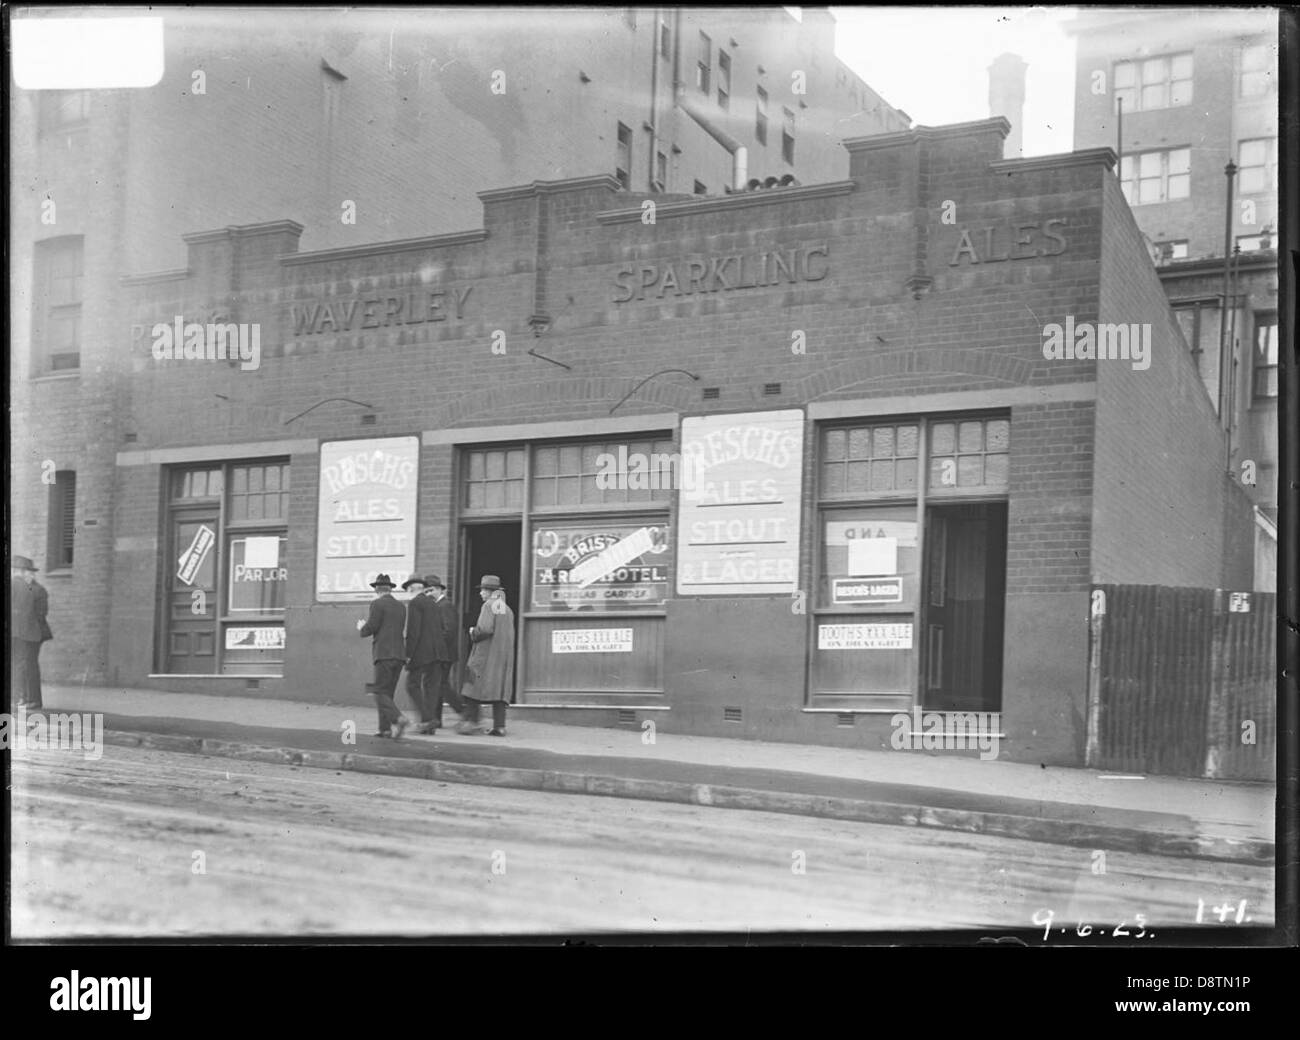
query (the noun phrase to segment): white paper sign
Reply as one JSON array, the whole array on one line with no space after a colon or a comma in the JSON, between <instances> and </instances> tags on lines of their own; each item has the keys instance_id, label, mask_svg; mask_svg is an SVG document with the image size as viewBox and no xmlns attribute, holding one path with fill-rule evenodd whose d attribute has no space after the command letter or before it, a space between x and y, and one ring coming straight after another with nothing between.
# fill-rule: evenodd
<instances>
[{"instance_id":1,"label":"white paper sign","mask_svg":"<svg viewBox=\"0 0 1300 1040\"><path fill-rule=\"evenodd\" d=\"M285 629L281 627L230 627L225 630L225 649L276 649L283 650L285 646Z\"/></svg>"},{"instance_id":2,"label":"white paper sign","mask_svg":"<svg viewBox=\"0 0 1300 1040\"><path fill-rule=\"evenodd\" d=\"M849 574L854 577L880 575L893 575L898 573L897 560L898 539L892 537L854 539L848 542L848 554Z\"/></svg>"},{"instance_id":3,"label":"white paper sign","mask_svg":"<svg viewBox=\"0 0 1300 1040\"><path fill-rule=\"evenodd\" d=\"M604 628L602 629L566 629L556 630L551 633L552 653L582 653L633 652L633 630L629 628Z\"/></svg>"},{"instance_id":4,"label":"white paper sign","mask_svg":"<svg viewBox=\"0 0 1300 1040\"><path fill-rule=\"evenodd\" d=\"M912 623L870 623L865 624L827 624L818 626L818 649L832 650L912 649Z\"/></svg>"},{"instance_id":5,"label":"white paper sign","mask_svg":"<svg viewBox=\"0 0 1300 1040\"><path fill-rule=\"evenodd\" d=\"M276 536L250 536L245 540L244 563L245 568L275 568L279 566L279 548L280 538Z\"/></svg>"}]
</instances>

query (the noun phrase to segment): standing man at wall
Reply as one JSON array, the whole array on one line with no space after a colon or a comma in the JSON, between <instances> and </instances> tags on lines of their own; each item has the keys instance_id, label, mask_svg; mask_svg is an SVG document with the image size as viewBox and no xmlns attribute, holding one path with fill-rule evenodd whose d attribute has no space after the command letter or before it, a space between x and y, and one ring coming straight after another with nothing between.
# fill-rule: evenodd
<instances>
[{"instance_id":1,"label":"standing man at wall","mask_svg":"<svg viewBox=\"0 0 1300 1040\"><path fill-rule=\"evenodd\" d=\"M406 610L391 594L395 587L388 574L380 573L371 586L377 593L370 606L368 619L358 619L357 628L362 637L372 637L374 676L372 691L376 699L379 716L379 731L374 735L399 739L410 723L394 703L394 693L405 659L405 643L404 634Z\"/></svg>"},{"instance_id":2,"label":"standing man at wall","mask_svg":"<svg viewBox=\"0 0 1300 1040\"><path fill-rule=\"evenodd\" d=\"M54 638L47 622L48 593L35 579L37 569L33 561L26 556L14 555L11 561L11 698L31 709L41 709L43 705L39 661L39 653L42 643Z\"/></svg>"},{"instance_id":3,"label":"standing man at wall","mask_svg":"<svg viewBox=\"0 0 1300 1040\"><path fill-rule=\"evenodd\" d=\"M413 575L402 584L403 591L412 591L412 596L406 606L406 623L405 654L407 661L406 690L419 715L420 721L415 728L415 733L429 733L436 730L439 717L431 712L434 690L434 644L437 621L434 602L426 596L426 578Z\"/></svg>"},{"instance_id":4,"label":"standing man at wall","mask_svg":"<svg viewBox=\"0 0 1300 1040\"><path fill-rule=\"evenodd\" d=\"M427 575L424 580L429 589L425 596L433 606L435 619L433 664L431 670L433 689L432 715L435 729L441 724L443 703L445 699L457 714L463 716L465 712L465 706L459 694L451 684L451 671L458 655L458 634L459 626L458 613L450 599L440 577L436 575Z\"/></svg>"}]
</instances>

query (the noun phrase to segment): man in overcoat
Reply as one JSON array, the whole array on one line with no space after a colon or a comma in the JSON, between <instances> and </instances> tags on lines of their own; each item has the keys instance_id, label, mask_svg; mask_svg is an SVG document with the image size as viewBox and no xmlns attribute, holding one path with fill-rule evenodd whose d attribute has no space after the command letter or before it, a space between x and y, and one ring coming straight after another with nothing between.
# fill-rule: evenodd
<instances>
[{"instance_id":1,"label":"man in overcoat","mask_svg":"<svg viewBox=\"0 0 1300 1040\"><path fill-rule=\"evenodd\" d=\"M410 723L394 702L394 693L405 659L405 642L404 635L406 608L391 595L395 585L387 574L380 573L371 585L376 594L370 605L368 619L358 619L357 628L362 637L371 637L374 674L372 692L376 699L379 717L379 731L375 736L399 738Z\"/></svg>"},{"instance_id":2,"label":"man in overcoat","mask_svg":"<svg viewBox=\"0 0 1300 1040\"><path fill-rule=\"evenodd\" d=\"M432 604L435 618L430 686L425 688L432 690L432 715L435 727L441 725L442 707L445 700L459 716L464 714L464 705L459 694L451 684L451 671L459 652L459 620L457 611L447 594L441 578L434 573L424 578L427 587L426 598Z\"/></svg>"},{"instance_id":3,"label":"man in overcoat","mask_svg":"<svg viewBox=\"0 0 1300 1040\"><path fill-rule=\"evenodd\" d=\"M35 578L38 569L29 557L14 555L11 559L11 695L11 700L37 710L42 708L42 694L39 654L42 643L53 638L47 619L48 609L48 592Z\"/></svg>"},{"instance_id":4,"label":"man in overcoat","mask_svg":"<svg viewBox=\"0 0 1300 1040\"><path fill-rule=\"evenodd\" d=\"M406 623L405 650L407 674L406 683L407 692L421 719L414 731L418 733L430 733L437 729L437 717L432 713L434 648L436 619L434 615L434 604L425 594L427 587L425 577L413 575L402 584L403 590L414 592L406 605Z\"/></svg>"},{"instance_id":5,"label":"man in overcoat","mask_svg":"<svg viewBox=\"0 0 1300 1040\"><path fill-rule=\"evenodd\" d=\"M464 720L457 730L462 733L482 732L478 722L481 703L491 703L493 714L492 736L505 736L506 707L513 693L515 638L514 616L506 602L505 592L497 575L486 575L481 580L479 590L483 603L477 624L468 631L473 646L466 665L466 673L462 693L465 704Z\"/></svg>"}]
</instances>

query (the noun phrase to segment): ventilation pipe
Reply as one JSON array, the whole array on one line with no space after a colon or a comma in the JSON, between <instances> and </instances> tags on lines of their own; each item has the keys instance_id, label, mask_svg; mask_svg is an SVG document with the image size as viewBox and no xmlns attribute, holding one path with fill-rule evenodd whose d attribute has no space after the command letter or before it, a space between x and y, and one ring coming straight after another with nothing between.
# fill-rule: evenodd
<instances>
[{"instance_id":1,"label":"ventilation pipe","mask_svg":"<svg viewBox=\"0 0 1300 1040\"><path fill-rule=\"evenodd\" d=\"M674 27L673 93L675 104L731 154L733 160L731 186L732 191L744 191L748 174L747 150L741 143L712 121L705 113L689 96L681 74L681 7L675 10Z\"/></svg>"}]
</instances>

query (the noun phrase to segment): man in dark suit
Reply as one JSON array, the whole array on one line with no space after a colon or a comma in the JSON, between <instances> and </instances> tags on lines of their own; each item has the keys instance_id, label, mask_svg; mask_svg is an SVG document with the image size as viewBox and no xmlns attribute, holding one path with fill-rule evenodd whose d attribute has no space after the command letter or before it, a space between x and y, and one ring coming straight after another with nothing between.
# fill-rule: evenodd
<instances>
[{"instance_id":1,"label":"man in dark suit","mask_svg":"<svg viewBox=\"0 0 1300 1040\"><path fill-rule=\"evenodd\" d=\"M35 579L37 569L31 558L16 555L11 558L11 699L20 702L30 709L42 709L41 677L38 658L42 643L54 638L47 622L48 606L48 592Z\"/></svg>"},{"instance_id":2,"label":"man in dark suit","mask_svg":"<svg viewBox=\"0 0 1300 1040\"><path fill-rule=\"evenodd\" d=\"M412 597L407 604L405 651L407 662L407 692L420 717L420 721L413 732L428 733L436 731L438 718L432 711L435 626L434 604L426 595L426 578L413 575L402 584L403 590L412 592Z\"/></svg>"},{"instance_id":3,"label":"man in dark suit","mask_svg":"<svg viewBox=\"0 0 1300 1040\"><path fill-rule=\"evenodd\" d=\"M370 606L368 619L356 621L361 637L372 637L374 676L372 691L376 699L379 716L379 731L375 736L399 738L410 723L395 704L394 693L405 659L405 644L404 635L406 608L391 595L395 586L387 574L380 573L371 586L377 593Z\"/></svg>"},{"instance_id":4,"label":"man in dark suit","mask_svg":"<svg viewBox=\"0 0 1300 1040\"><path fill-rule=\"evenodd\" d=\"M464 712L464 705L459 694L451 683L451 669L458 656L459 621L456 609L447 594L441 579L438 575L428 575L425 579L428 590L425 597L432 603L436 620L433 647L432 686L433 691L432 714L436 725L440 725L444 700L461 716Z\"/></svg>"}]
</instances>

